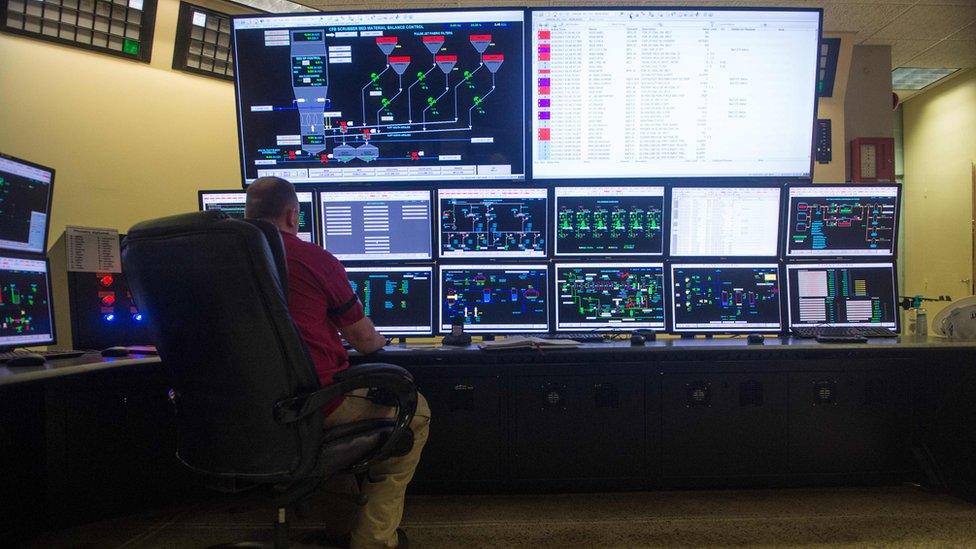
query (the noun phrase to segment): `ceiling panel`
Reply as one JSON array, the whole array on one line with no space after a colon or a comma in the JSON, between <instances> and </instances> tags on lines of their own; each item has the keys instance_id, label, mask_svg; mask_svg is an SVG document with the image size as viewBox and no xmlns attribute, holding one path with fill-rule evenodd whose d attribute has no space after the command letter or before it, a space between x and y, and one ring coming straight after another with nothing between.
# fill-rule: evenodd
<instances>
[{"instance_id":1,"label":"ceiling panel","mask_svg":"<svg viewBox=\"0 0 976 549\"><path fill-rule=\"evenodd\" d=\"M953 6L937 5L915 6L900 16L893 22L877 32L871 38L908 39L941 39L961 29L976 20L976 3L969 6Z\"/></svg>"},{"instance_id":2,"label":"ceiling panel","mask_svg":"<svg viewBox=\"0 0 976 549\"><path fill-rule=\"evenodd\" d=\"M939 68L964 68L976 66L976 40L944 40L931 48L903 62L900 66Z\"/></svg>"},{"instance_id":3,"label":"ceiling panel","mask_svg":"<svg viewBox=\"0 0 976 549\"><path fill-rule=\"evenodd\" d=\"M939 40L897 40L871 39L861 43L864 45L888 45L892 47L892 67L903 66L907 60L937 43Z\"/></svg>"},{"instance_id":4,"label":"ceiling panel","mask_svg":"<svg viewBox=\"0 0 976 549\"><path fill-rule=\"evenodd\" d=\"M974 0L918 0L916 3L920 5L944 5L967 6L971 6L974 4ZM872 0L876 2L882 0Z\"/></svg>"},{"instance_id":5,"label":"ceiling panel","mask_svg":"<svg viewBox=\"0 0 976 549\"><path fill-rule=\"evenodd\" d=\"M871 4L830 3L825 6L824 25L825 30L836 32L847 31L858 32L867 35L872 34L885 25L895 20L897 16L911 8L911 4L893 2L881 4L877 3Z\"/></svg>"}]
</instances>

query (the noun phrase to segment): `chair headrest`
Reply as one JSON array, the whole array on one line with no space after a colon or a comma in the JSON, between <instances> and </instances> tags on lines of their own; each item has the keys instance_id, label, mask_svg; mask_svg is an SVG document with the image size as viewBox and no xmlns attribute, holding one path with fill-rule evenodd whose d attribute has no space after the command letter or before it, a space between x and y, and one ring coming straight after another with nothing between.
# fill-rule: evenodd
<instances>
[{"instance_id":1,"label":"chair headrest","mask_svg":"<svg viewBox=\"0 0 976 549\"><path fill-rule=\"evenodd\" d=\"M215 223L225 223L224 227L231 229L235 226L241 227L241 222L228 216L225 212L218 210L186 213L144 221L133 226L129 231L127 237L132 239L151 238L182 235L199 231L203 231L213 228ZM279 284L286 299L288 295L287 282L288 278L287 263L280 232L272 223L257 219L248 219L243 222L258 229L264 236L274 261L278 277Z\"/></svg>"},{"instance_id":2,"label":"chair headrest","mask_svg":"<svg viewBox=\"0 0 976 549\"><path fill-rule=\"evenodd\" d=\"M175 215L144 221L136 224L128 231L127 236L134 238L145 238L171 235L207 229L214 223L231 219L226 213L220 210L207 210L209 211L195 212Z\"/></svg>"}]
</instances>

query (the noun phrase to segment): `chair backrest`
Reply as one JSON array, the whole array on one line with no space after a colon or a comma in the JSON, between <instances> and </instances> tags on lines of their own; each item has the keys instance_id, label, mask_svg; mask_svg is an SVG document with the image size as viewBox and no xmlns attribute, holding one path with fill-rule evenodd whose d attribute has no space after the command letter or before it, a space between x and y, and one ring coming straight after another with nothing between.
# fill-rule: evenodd
<instances>
[{"instance_id":1,"label":"chair backrest","mask_svg":"<svg viewBox=\"0 0 976 549\"><path fill-rule=\"evenodd\" d=\"M177 454L186 465L201 472L275 482L303 476L314 467L322 439L322 419L319 413L288 425L275 422L273 408L277 401L318 389L319 383L303 343L288 313L284 284L287 274L280 234L269 223L237 221L216 210L168 217L139 223L130 230L122 246L123 264L133 295L151 326L162 362L172 371L179 437Z\"/></svg>"}]
</instances>

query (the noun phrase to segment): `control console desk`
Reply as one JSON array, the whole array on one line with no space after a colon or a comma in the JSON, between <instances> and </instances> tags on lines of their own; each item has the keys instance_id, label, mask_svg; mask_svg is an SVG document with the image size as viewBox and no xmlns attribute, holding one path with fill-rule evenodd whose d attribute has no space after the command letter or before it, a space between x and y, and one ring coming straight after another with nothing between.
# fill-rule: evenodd
<instances>
[{"instance_id":1,"label":"control console desk","mask_svg":"<svg viewBox=\"0 0 976 549\"><path fill-rule=\"evenodd\" d=\"M545 487L577 489L751 486L915 481L946 484L959 495L976 496L976 376L976 342L907 338L872 339L867 344L822 344L812 340L767 338L763 345L751 345L743 338L661 339L636 348L626 342L582 345L579 349L482 351L475 345L460 349L429 345L392 345L376 355L352 357L353 363L380 361L401 365L413 373L432 410L431 435L415 482L418 489L434 491L527 489Z\"/></svg>"},{"instance_id":2,"label":"control console desk","mask_svg":"<svg viewBox=\"0 0 976 549\"><path fill-rule=\"evenodd\" d=\"M96 352L77 358L53 360L42 366L9 368L0 364L0 467L5 475L0 490L0 538L16 545L17 540L43 530L87 522L186 497L194 492L195 482L175 458L175 427L167 397L170 382L157 356L138 355L105 359Z\"/></svg>"}]
</instances>

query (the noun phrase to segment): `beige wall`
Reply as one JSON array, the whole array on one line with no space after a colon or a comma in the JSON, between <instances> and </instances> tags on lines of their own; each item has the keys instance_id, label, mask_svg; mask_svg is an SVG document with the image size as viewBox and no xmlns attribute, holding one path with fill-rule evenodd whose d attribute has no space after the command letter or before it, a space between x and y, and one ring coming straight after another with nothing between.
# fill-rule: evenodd
<instances>
[{"instance_id":1,"label":"beige wall","mask_svg":"<svg viewBox=\"0 0 976 549\"><path fill-rule=\"evenodd\" d=\"M904 198L903 205L904 237L902 246L905 278L901 285L907 295L921 294L928 296L947 294L957 299L971 294L971 287L961 280L972 278L972 246L971 233L972 207L972 163L976 161L976 70L971 70L931 90L911 98L904 105ZM930 319L943 307L939 304L927 305Z\"/></svg>"},{"instance_id":2,"label":"beige wall","mask_svg":"<svg viewBox=\"0 0 976 549\"><path fill-rule=\"evenodd\" d=\"M240 188L233 83L171 70L178 0L159 0L152 64L145 64L8 34L0 35L0 151L56 168L56 177L50 242L57 240L65 225L104 226L126 230L138 220L196 209L197 188Z\"/></svg>"},{"instance_id":3,"label":"beige wall","mask_svg":"<svg viewBox=\"0 0 976 549\"><path fill-rule=\"evenodd\" d=\"M841 38L840 49L837 64L833 93L831 97L819 98L817 119L831 119L832 141L832 162L825 164L814 162L814 182L831 183L843 182L847 180L846 166L847 144L845 129L845 103L852 59L855 33L824 33L825 37Z\"/></svg>"},{"instance_id":4,"label":"beige wall","mask_svg":"<svg viewBox=\"0 0 976 549\"><path fill-rule=\"evenodd\" d=\"M891 106L892 87L891 80L891 46L884 45L876 46L855 45L853 49L850 73L845 98L845 138L847 145L845 152L849 150L850 141L859 137L893 137L895 116ZM850 180L850 161L849 154L845 162L845 172Z\"/></svg>"}]
</instances>

